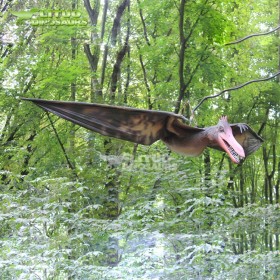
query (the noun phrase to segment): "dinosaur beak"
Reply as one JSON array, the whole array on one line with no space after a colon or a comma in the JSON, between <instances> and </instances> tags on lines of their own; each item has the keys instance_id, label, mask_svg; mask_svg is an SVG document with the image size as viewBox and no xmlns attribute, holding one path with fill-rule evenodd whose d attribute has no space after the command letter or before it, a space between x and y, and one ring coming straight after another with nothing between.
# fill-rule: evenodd
<instances>
[{"instance_id":1,"label":"dinosaur beak","mask_svg":"<svg viewBox=\"0 0 280 280\"><path fill-rule=\"evenodd\" d=\"M232 133L232 129L229 127L224 131L219 133L218 139L217 139L220 146L229 156L233 162L238 164L239 163L245 158L245 153L243 148L237 141L234 137Z\"/></svg>"}]
</instances>

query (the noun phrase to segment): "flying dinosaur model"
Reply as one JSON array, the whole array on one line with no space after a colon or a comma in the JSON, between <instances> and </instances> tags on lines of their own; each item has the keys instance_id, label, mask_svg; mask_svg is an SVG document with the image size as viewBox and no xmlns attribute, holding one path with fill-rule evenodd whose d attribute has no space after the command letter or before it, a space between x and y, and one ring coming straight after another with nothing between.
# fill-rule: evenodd
<instances>
[{"instance_id":1,"label":"flying dinosaur model","mask_svg":"<svg viewBox=\"0 0 280 280\"><path fill-rule=\"evenodd\" d=\"M241 123L233 124L229 124L226 116L221 117L217 125L203 128L192 127L182 123L186 118L181 115L163 111L145 110L133 108L90 103L76 102L52 101L39 99L27 98L23 98L24 100L31 101L40 107L63 118L88 129L99 133L103 135L117 138L145 145L150 145L158 140L162 140L172 151L189 156L197 156L201 154L206 147L217 149L226 152L234 163L240 163L249 155L258 149L264 140L246 124Z\"/></svg>"}]
</instances>

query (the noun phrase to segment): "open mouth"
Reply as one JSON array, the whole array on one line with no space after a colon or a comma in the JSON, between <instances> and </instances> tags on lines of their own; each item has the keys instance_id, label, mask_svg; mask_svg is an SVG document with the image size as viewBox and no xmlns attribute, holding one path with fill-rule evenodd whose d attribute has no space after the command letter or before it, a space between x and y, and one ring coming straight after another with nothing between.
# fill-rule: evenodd
<instances>
[{"instance_id":1,"label":"open mouth","mask_svg":"<svg viewBox=\"0 0 280 280\"><path fill-rule=\"evenodd\" d=\"M226 145L228 151L232 156L236 163L241 163L239 162L245 158L241 156L234 150L234 149L231 145L227 144L229 143L223 139L223 141Z\"/></svg>"}]
</instances>

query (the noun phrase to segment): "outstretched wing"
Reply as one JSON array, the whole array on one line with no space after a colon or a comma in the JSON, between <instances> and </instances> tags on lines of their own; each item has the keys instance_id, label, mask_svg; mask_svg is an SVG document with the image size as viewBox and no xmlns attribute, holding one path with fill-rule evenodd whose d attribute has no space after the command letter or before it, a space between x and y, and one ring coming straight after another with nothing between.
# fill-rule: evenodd
<instances>
[{"instance_id":1,"label":"outstretched wing","mask_svg":"<svg viewBox=\"0 0 280 280\"><path fill-rule=\"evenodd\" d=\"M243 148L247 157L249 155L258 149L261 145L263 141L263 139L246 124L238 123L236 124L230 124L231 127L235 138Z\"/></svg>"},{"instance_id":2,"label":"outstretched wing","mask_svg":"<svg viewBox=\"0 0 280 280\"><path fill-rule=\"evenodd\" d=\"M52 101L28 98L22 98L25 100L31 101L45 110L55 114L67 120L103 135L117 138L141 144L149 145L160 139L167 137L172 132L167 129L167 127L171 120L185 119L183 116L167 112L161 111L144 110L126 107L105 105L90 103L74 102Z\"/></svg>"}]
</instances>

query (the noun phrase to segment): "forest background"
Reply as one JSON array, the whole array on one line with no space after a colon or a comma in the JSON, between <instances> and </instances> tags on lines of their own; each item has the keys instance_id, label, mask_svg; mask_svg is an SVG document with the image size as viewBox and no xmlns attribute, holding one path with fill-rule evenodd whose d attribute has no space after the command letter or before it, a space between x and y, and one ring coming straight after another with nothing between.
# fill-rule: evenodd
<instances>
[{"instance_id":1,"label":"forest background","mask_svg":"<svg viewBox=\"0 0 280 280\"><path fill-rule=\"evenodd\" d=\"M279 33L276 31L264 36L255 36L234 44L227 44L249 35L273 30L279 23L279 3L275 0L244 1L238 0L134 0L110 0L22 1L8 0L0 2L1 15L0 116L0 279L280 279L279 239L280 227L279 202L280 167L279 148L279 111L280 90L278 78L244 87L205 101L193 112L203 98L251 80L269 77L280 71ZM50 115L29 103L21 101L20 97L32 97L52 100L79 101L121 105L180 113L190 119L191 125L203 127L216 124L220 116L227 115L231 123L247 123L266 140L260 149L240 165L234 165L224 153L209 149L199 158L188 158L172 153L160 142L148 147L101 136Z\"/></svg>"}]
</instances>

